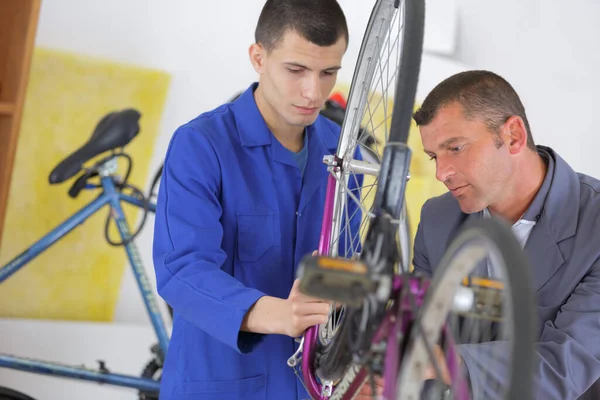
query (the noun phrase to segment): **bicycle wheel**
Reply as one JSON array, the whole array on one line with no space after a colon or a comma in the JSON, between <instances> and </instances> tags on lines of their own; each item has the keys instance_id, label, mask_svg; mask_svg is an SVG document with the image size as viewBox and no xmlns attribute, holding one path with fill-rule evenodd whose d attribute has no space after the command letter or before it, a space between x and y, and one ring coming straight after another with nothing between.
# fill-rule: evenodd
<instances>
[{"instance_id":1,"label":"bicycle wheel","mask_svg":"<svg viewBox=\"0 0 600 400\"><path fill-rule=\"evenodd\" d=\"M431 385L427 398L448 398L449 391L454 399L496 399L527 400L532 399L534 347L536 327L536 318L529 265L525 255L509 226L496 218L488 219L475 219L468 222L450 245L434 274L422 306L417 315L399 372L397 384L401 399L422 399L424 366L433 365L443 376L445 368L448 372L447 379L452 380L444 385ZM474 268L493 266L497 279L493 281L472 275ZM435 344L439 346L440 364L428 356ZM462 367L448 363L456 353L463 358ZM461 334L455 335L456 331L464 329ZM441 357L444 348L449 351ZM439 345L441 338L445 346ZM471 286L464 290L467 283Z\"/></svg>"},{"instance_id":2,"label":"bicycle wheel","mask_svg":"<svg viewBox=\"0 0 600 400\"><path fill-rule=\"evenodd\" d=\"M371 211L378 182L378 172L383 160L384 150L390 141L406 143L414 104L423 43L424 0L376 0L365 33L351 85L346 112L336 155L331 173L336 183L327 255L335 257L352 258L361 257L362 245L374 216ZM313 354L309 354L307 360L314 360L312 368L320 382L333 382L335 388L330 399L345 399L345 393L354 391L362 382L359 364L354 362L352 356L352 337L358 326L360 310L342 307L339 311L334 303L328 324L318 326L318 342ZM406 229L406 221L401 220L390 226L387 237L394 242L398 236L398 223ZM362 125L371 137L358 134Z\"/></svg>"},{"instance_id":3,"label":"bicycle wheel","mask_svg":"<svg viewBox=\"0 0 600 400\"><path fill-rule=\"evenodd\" d=\"M0 400L34 400L33 398L21 392L16 391L5 387L0 387Z\"/></svg>"}]
</instances>

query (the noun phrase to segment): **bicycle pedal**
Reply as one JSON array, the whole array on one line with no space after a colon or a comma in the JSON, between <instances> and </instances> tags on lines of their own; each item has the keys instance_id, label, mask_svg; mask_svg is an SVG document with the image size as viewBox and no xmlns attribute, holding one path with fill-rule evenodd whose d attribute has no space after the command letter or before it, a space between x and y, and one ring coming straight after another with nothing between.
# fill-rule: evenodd
<instances>
[{"instance_id":1,"label":"bicycle pedal","mask_svg":"<svg viewBox=\"0 0 600 400\"><path fill-rule=\"evenodd\" d=\"M467 276L463 278L462 285L469 287L478 287L490 289L502 290L504 289L504 285L502 281L482 277L472 276Z\"/></svg>"},{"instance_id":2,"label":"bicycle pedal","mask_svg":"<svg viewBox=\"0 0 600 400\"><path fill-rule=\"evenodd\" d=\"M308 255L304 257L298 265L297 276L301 281L300 286L300 291L307 295L344 304L353 307L361 306L365 297L374 291L376 286L374 281L370 278L366 264L359 261L321 256Z\"/></svg>"},{"instance_id":3,"label":"bicycle pedal","mask_svg":"<svg viewBox=\"0 0 600 400\"><path fill-rule=\"evenodd\" d=\"M458 312L464 316L474 318L481 318L496 321L501 321L504 317L504 304L505 299L504 286L503 282L495 280L484 278L470 276L464 278L462 282L463 291L462 300L458 297L454 300L461 300L463 304Z\"/></svg>"}]
</instances>

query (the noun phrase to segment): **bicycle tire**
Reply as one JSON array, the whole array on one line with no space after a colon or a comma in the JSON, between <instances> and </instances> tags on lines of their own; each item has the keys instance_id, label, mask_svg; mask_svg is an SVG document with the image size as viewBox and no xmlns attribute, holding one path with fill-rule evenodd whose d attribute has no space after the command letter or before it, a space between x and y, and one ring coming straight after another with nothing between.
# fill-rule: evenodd
<instances>
[{"instance_id":1,"label":"bicycle tire","mask_svg":"<svg viewBox=\"0 0 600 400\"><path fill-rule=\"evenodd\" d=\"M449 246L433 276L422 307L419 311L411 333L407 351L399 370L397 384L404 392L409 391L413 396L420 392L420 388L411 389L411 385L421 385L423 380L414 378L421 375L421 367L428 364L424 362L422 349L417 348L419 331L418 324L422 326L424 332L430 332L427 336L429 343L436 343L441 333L449 308L461 279L473 270L464 270L464 262L452 262L459 253L470 247L481 244L493 250L503 268L503 272L510 296L510 308L513 318L513 342L511 346L512 355L509 370L511 376L507 394L504 399L517 400L533 398L533 373L536 324L536 314L529 263L520 245L507 224L496 218L487 219L477 218L466 222ZM473 269L477 263L471 262ZM460 272L463 277L456 277ZM484 254L481 259L488 255Z\"/></svg>"},{"instance_id":2,"label":"bicycle tire","mask_svg":"<svg viewBox=\"0 0 600 400\"><path fill-rule=\"evenodd\" d=\"M391 127L396 130L390 132L390 141L407 140L414 103L421 60L424 30L425 7L424 0L405 0L400 3L404 6L404 31L402 39L402 51L399 63L400 67L396 84L394 104ZM358 319L354 317L359 310L353 310L341 318L338 330L329 342L323 345L318 345L315 351L315 369L322 378L339 381L331 399L337 398L343 395L352 384L359 370L352 360L352 352L350 348L349 333L353 332ZM378 33L373 31L376 21L381 19L381 13L386 12L390 6L395 6L398 0L377 0L373 8L365 33L351 85L344 125L351 124L351 119L361 114L366 106L364 96L360 94L359 80L369 72L364 70L368 67L367 59L373 57L372 53L376 48L373 44ZM343 154L351 138L344 136L344 128L338 146L338 154ZM397 227L395 234L390 234L394 239L397 235ZM372 77L367 79L369 83Z\"/></svg>"},{"instance_id":3,"label":"bicycle tire","mask_svg":"<svg viewBox=\"0 0 600 400\"><path fill-rule=\"evenodd\" d=\"M0 387L0 400L35 400L35 399L21 392L5 387Z\"/></svg>"}]
</instances>

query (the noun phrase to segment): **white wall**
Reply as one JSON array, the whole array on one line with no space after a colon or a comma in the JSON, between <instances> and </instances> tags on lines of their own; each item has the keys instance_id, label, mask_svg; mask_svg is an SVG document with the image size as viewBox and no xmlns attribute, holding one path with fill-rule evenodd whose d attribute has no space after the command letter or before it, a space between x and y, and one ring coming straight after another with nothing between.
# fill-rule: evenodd
<instances>
[{"instance_id":1,"label":"white wall","mask_svg":"<svg viewBox=\"0 0 600 400\"><path fill-rule=\"evenodd\" d=\"M522 97L536 143L551 145L577 170L600 178L600 165L597 154L600 144L600 114L594 106L599 107L600 74L600 2L596 0L551 1L543 0L508 0L498 1L458 0L460 26L458 30L457 59L474 67L493 70L509 80Z\"/></svg>"}]
</instances>

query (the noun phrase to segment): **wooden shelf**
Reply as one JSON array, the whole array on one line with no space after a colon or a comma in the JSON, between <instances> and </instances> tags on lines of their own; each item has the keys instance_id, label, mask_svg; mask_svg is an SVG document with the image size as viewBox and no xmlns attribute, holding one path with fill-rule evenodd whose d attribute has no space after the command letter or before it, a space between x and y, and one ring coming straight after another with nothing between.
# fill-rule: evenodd
<instances>
[{"instance_id":1,"label":"wooden shelf","mask_svg":"<svg viewBox=\"0 0 600 400\"><path fill-rule=\"evenodd\" d=\"M12 115L14 111L15 107L16 106L12 103L6 102L0 102L0 115Z\"/></svg>"},{"instance_id":2,"label":"wooden shelf","mask_svg":"<svg viewBox=\"0 0 600 400\"><path fill-rule=\"evenodd\" d=\"M8 199L12 173L23 109L38 21L41 0L0 0L0 242L1 242L4 225L4 216Z\"/></svg>"}]
</instances>

